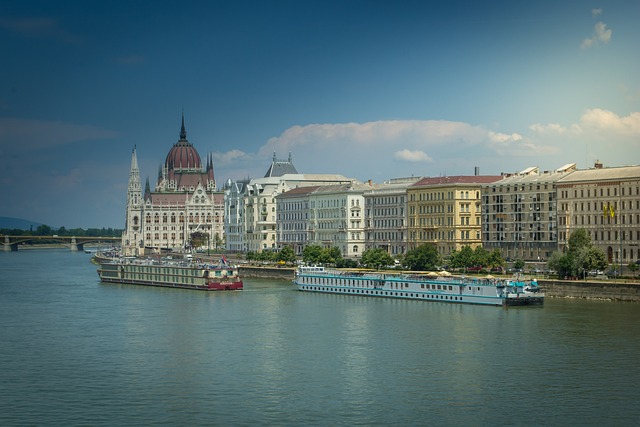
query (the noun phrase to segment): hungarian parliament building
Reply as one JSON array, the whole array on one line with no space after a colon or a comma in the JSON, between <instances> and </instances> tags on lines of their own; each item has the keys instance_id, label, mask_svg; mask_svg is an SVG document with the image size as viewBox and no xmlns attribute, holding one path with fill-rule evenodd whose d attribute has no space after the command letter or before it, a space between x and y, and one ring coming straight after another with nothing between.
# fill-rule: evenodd
<instances>
[{"instance_id":1,"label":"hungarian parliament building","mask_svg":"<svg viewBox=\"0 0 640 427\"><path fill-rule=\"evenodd\" d=\"M221 189L217 188L212 155L208 155L204 165L197 150L187 139L183 116L179 139L169 150L152 191L148 177L143 190L135 147L132 153L126 205L126 222L122 237L123 253L129 256L176 251L192 251L192 236L196 233L206 237L203 249L241 253L278 250L289 245L299 256L306 246L338 247L344 257L357 258L368 248L382 248L396 258L423 244L434 244L443 257L466 246L500 250L504 258L538 261L546 260L553 252L566 250L571 231L585 228L594 245L605 253L609 262L626 264L640 260L640 166L605 167L597 161L592 168L581 170L571 163L546 171L533 166L521 171L496 175L480 175L478 167L469 175L394 178L382 183L362 182L337 174L301 174L294 167L291 155L286 159L273 158L264 176L236 181L227 180Z\"/></svg>"}]
</instances>

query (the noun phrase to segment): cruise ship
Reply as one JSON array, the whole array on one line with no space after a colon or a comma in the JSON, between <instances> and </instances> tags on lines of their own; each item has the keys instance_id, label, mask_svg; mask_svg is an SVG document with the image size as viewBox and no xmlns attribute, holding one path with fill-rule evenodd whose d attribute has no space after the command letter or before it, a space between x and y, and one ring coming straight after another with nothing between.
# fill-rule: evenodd
<instances>
[{"instance_id":1,"label":"cruise ship","mask_svg":"<svg viewBox=\"0 0 640 427\"><path fill-rule=\"evenodd\" d=\"M134 258L122 258L99 264L97 272L102 282L189 289L210 291L227 290L243 290L243 282L239 276L237 266L231 266L225 261L218 264L209 264L190 261L173 261L145 260Z\"/></svg>"},{"instance_id":2,"label":"cruise ship","mask_svg":"<svg viewBox=\"0 0 640 427\"><path fill-rule=\"evenodd\" d=\"M544 295L536 280L524 280L519 276L508 278L499 278L488 276L483 278L460 276L454 276L449 273L440 274L434 273L422 274L402 273L404 274L330 269L319 266L302 266L297 269L294 281L299 291L344 294L363 296L409 299L455 303L481 304L498 306L543 305Z\"/></svg>"}]
</instances>

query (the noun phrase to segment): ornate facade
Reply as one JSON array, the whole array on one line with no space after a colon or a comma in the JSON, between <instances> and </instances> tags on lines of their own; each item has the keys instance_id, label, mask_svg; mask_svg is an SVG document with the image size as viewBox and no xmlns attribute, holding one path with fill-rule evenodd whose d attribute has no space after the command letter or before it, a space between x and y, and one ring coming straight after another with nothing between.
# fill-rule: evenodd
<instances>
[{"instance_id":1,"label":"ornate facade","mask_svg":"<svg viewBox=\"0 0 640 427\"><path fill-rule=\"evenodd\" d=\"M172 147L159 171L155 188L152 192L148 178L145 186L144 195L141 191L140 176L137 159L136 149L133 150L127 195L126 220L122 240L123 254L130 256L141 255L148 252L157 253L164 251L184 251L190 248L192 234L198 232L206 236L206 248L214 249L222 245L224 240L224 194L216 189L212 157L208 155L206 167L203 167L199 153L187 139L183 116L179 139Z\"/></svg>"}]
</instances>

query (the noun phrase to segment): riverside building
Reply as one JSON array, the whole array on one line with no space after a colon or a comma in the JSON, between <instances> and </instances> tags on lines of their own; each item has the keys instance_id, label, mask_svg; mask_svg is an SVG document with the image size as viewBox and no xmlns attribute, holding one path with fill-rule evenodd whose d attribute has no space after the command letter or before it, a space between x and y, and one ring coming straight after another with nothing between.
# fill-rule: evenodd
<instances>
[{"instance_id":1,"label":"riverside building","mask_svg":"<svg viewBox=\"0 0 640 427\"><path fill-rule=\"evenodd\" d=\"M481 194L482 186L500 180L502 176L478 176L476 168L476 175L470 176L451 176L423 178L407 188L408 231L408 249L414 249L425 243L434 244L441 255L445 256L466 246L474 248L481 245Z\"/></svg>"},{"instance_id":2,"label":"riverside building","mask_svg":"<svg viewBox=\"0 0 640 427\"><path fill-rule=\"evenodd\" d=\"M576 164L572 163L563 166L554 171L540 172L538 167L530 167L520 172L512 174L503 174L504 179L482 186L482 243L484 248L490 251L496 249L500 250L503 258L536 261L546 260L558 247L556 183L576 170Z\"/></svg>"},{"instance_id":3,"label":"riverside building","mask_svg":"<svg viewBox=\"0 0 640 427\"><path fill-rule=\"evenodd\" d=\"M125 255L134 256L165 251L183 251L189 249L192 234L196 232L204 233L207 238L207 248L214 248L224 243L224 196L216 187L212 157L208 156L206 166L203 166L199 153L187 139L183 115L179 139L170 150L159 170L157 182L152 192L148 177L143 194L142 191L136 149L133 149L127 195L125 228L122 237L122 250Z\"/></svg>"},{"instance_id":4,"label":"riverside building","mask_svg":"<svg viewBox=\"0 0 640 427\"><path fill-rule=\"evenodd\" d=\"M640 166L630 166L606 168L598 161L592 169L578 170L557 181L558 205L558 249L562 251L566 250L571 232L577 229L586 229L593 244L604 252L609 262L625 266L640 259Z\"/></svg>"},{"instance_id":5,"label":"riverside building","mask_svg":"<svg viewBox=\"0 0 640 427\"><path fill-rule=\"evenodd\" d=\"M408 249L407 217L407 188L418 181L421 177L394 178L382 184L376 185L364 192L364 199L365 209L364 213L366 238L365 249L381 248L394 257L404 255Z\"/></svg>"},{"instance_id":6,"label":"riverside building","mask_svg":"<svg viewBox=\"0 0 640 427\"><path fill-rule=\"evenodd\" d=\"M241 183L227 182L225 186L224 209L227 213L225 225L226 239L231 242L230 251L245 252L260 252L266 250L276 250L278 246L276 236L276 199L278 195L298 187L349 183L353 181L341 175L329 174L299 174L292 162L291 153L286 160L277 159L275 153L272 162L264 177L260 178L247 180Z\"/></svg>"}]
</instances>

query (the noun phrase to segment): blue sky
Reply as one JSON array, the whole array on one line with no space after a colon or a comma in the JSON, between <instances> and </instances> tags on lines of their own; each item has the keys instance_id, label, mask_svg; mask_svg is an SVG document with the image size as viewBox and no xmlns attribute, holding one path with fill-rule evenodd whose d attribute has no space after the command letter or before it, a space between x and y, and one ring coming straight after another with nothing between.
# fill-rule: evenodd
<instances>
[{"instance_id":1,"label":"blue sky","mask_svg":"<svg viewBox=\"0 0 640 427\"><path fill-rule=\"evenodd\" d=\"M381 182L395 177L472 174L476 165L482 174L513 172L535 165L546 171L574 162L584 169L598 159L608 166L640 164L640 1L542 1L524 3L509 1L236 1L230 2L55 1L4 0L0 5L0 196L0 216L18 217L58 227L124 227L126 189L132 148L136 145L142 177L155 181L159 166L178 137L183 109L189 140L204 158L212 152L219 187L229 178L260 177L266 172L274 152L281 159L291 155L300 173L337 173L363 181Z\"/></svg>"}]
</instances>

